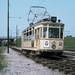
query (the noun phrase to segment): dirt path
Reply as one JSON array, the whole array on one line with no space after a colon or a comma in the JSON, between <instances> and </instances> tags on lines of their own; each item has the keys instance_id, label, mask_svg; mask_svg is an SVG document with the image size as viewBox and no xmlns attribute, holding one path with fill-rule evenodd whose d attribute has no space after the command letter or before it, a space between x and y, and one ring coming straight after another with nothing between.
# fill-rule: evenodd
<instances>
[{"instance_id":1,"label":"dirt path","mask_svg":"<svg viewBox=\"0 0 75 75\"><path fill-rule=\"evenodd\" d=\"M7 67L5 68L4 69L1 73L0 71L0 75L63 75L57 71L51 71L53 70L46 68L48 67L44 67L40 64L35 63L33 60L27 58L23 55L22 54L11 49L10 50L9 54L7 54L7 49L4 54L5 56L5 60L6 62L4 63L7 63Z\"/></svg>"}]
</instances>

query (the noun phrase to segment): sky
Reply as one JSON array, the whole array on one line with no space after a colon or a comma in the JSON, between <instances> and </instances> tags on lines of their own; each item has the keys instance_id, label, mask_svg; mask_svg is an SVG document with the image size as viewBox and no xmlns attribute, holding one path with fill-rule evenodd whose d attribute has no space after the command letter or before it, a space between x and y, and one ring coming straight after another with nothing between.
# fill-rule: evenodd
<instances>
[{"instance_id":1,"label":"sky","mask_svg":"<svg viewBox=\"0 0 75 75\"><path fill-rule=\"evenodd\" d=\"M11 36L15 36L16 34L16 26L17 24L18 34L20 36L23 30L29 26L29 22L27 21L28 17L28 14L30 10L31 5L32 6L42 6L46 8L48 13L51 15L49 16L57 16L57 19L61 19L61 22L65 24L64 33L65 31L65 36L68 35L70 35L75 36L75 27L74 29L75 25L74 27L75 23L75 0L9 0L9 31L10 31L9 34ZM7 2L8 0L0 0L0 36L7 36L7 6L8 6Z\"/></svg>"}]
</instances>

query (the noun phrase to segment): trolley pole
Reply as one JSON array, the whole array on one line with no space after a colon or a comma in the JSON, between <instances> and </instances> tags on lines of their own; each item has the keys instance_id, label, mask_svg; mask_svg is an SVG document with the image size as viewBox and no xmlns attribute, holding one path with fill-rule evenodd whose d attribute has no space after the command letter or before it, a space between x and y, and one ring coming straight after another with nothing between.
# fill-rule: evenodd
<instances>
[{"instance_id":1,"label":"trolley pole","mask_svg":"<svg viewBox=\"0 0 75 75\"><path fill-rule=\"evenodd\" d=\"M9 53L9 0L8 0L7 5L8 5L7 8L8 6L7 13L7 38L8 42L7 49L7 53Z\"/></svg>"}]
</instances>

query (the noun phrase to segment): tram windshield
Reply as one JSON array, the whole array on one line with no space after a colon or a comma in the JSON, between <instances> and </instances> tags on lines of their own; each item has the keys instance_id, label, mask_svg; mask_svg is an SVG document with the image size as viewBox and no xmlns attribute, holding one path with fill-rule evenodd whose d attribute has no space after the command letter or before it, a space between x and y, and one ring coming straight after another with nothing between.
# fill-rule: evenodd
<instances>
[{"instance_id":1,"label":"tram windshield","mask_svg":"<svg viewBox=\"0 0 75 75\"><path fill-rule=\"evenodd\" d=\"M49 28L48 33L48 38L59 38L59 28Z\"/></svg>"},{"instance_id":2,"label":"tram windshield","mask_svg":"<svg viewBox=\"0 0 75 75\"><path fill-rule=\"evenodd\" d=\"M48 28L48 33L47 31L47 27L44 27L43 30L43 38L59 38L59 28Z\"/></svg>"}]
</instances>

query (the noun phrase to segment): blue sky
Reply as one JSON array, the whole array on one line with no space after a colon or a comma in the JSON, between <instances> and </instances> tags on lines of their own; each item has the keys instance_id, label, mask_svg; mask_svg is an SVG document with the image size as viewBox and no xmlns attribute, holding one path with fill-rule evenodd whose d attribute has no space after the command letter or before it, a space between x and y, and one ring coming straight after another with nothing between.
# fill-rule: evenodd
<instances>
[{"instance_id":1,"label":"blue sky","mask_svg":"<svg viewBox=\"0 0 75 75\"><path fill-rule=\"evenodd\" d=\"M18 32L20 36L21 34L21 33L25 28L29 26L28 24L30 24L27 22L28 16L28 14L31 6L37 6L37 5L41 6L46 7L47 10L51 17L52 16L57 16L58 19L61 19L61 22L65 24L65 30L64 30L66 35L71 35L75 36L75 27L74 29L75 25L74 27L75 23L75 0L9 0L9 1L10 7L9 5L10 10L9 11L10 17L19 17L17 18L12 18L8 19L10 20L9 27L10 25L10 35L15 36L16 32L16 25L18 25ZM0 30L0 36L7 36L7 2L8 0L0 0L0 27L1 25ZM20 16L21 18L21 19L19 18Z\"/></svg>"}]
</instances>

